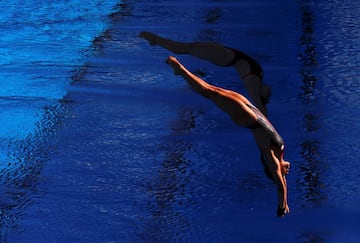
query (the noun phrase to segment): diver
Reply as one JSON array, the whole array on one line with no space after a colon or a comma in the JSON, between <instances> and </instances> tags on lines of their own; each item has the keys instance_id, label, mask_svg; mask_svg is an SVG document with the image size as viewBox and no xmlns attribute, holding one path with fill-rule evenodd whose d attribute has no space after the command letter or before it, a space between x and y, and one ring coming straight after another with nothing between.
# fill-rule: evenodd
<instances>
[{"instance_id":1,"label":"diver","mask_svg":"<svg viewBox=\"0 0 360 243\"><path fill-rule=\"evenodd\" d=\"M140 36L150 42L151 45L159 44L164 47L177 53L184 53L183 48L190 50L192 55L209 60L218 65L223 66L234 65L245 82L248 82L247 88L253 99L259 101L263 111L254 106L249 100L239 93L212 85L202 79L191 72L185 67L174 57L170 56L166 61L172 68L175 74L181 76L185 79L195 92L212 101L222 110L228 114L237 125L250 129L261 153L261 161L264 167L264 171L267 176L274 181L277 189L278 199L277 215L281 217L290 212L287 200L287 187L286 176L289 172L290 168L290 163L284 160L284 141L264 114L265 110L266 99L261 99L262 94L268 99L270 93L263 91L268 89L262 86L262 70L255 60L240 51L235 56L233 49L229 49L220 45L211 43L192 43L188 45L196 45L191 48L184 48L189 44L180 43L181 48L176 48L178 42L174 42L157 36L148 32L142 32ZM197 45L201 46L200 50L194 47ZM206 49L208 54L204 54ZM211 50L215 47L215 51Z\"/></svg>"}]
</instances>

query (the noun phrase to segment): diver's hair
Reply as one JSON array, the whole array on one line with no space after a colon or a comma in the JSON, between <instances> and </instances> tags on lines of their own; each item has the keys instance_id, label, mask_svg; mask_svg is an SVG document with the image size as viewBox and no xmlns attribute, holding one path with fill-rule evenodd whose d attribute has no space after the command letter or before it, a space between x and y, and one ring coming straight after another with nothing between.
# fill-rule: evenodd
<instances>
[{"instance_id":1,"label":"diver's hair","mask_svg":"<svg viewBox=\"0 0 360 243\"><path fill-rule=\"evenodd\" d=\"M273 181L275 181L275 180L268 167L266 163L266 159L263 153L261 153L260 159L262 164L264 168L264 172L267 177Z\"/></svg>"}]
</instances>

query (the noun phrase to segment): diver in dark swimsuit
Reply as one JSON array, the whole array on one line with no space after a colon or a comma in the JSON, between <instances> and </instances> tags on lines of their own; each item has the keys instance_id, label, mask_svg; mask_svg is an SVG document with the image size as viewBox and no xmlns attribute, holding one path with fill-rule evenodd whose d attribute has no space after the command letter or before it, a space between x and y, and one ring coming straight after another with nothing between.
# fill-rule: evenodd
<instances>
[{"instance_id":1,"label":"diver in dark swimsuit","mask_svg":"<svg viewBox=\"0 0 360 243\"><path fill-rule=\"evenodd\" d=\"M233 91L220 88L212 85L203 80L189 71L174 57L169 57L166 62L173 68L175 75L181 75L197 93L213 101L216 105L230 116L237 125L248 128L252 131L253 134L258 147L262 154L262 160L265 170L266 175L270 177L275 182L277 190L279 203L278 202L277 215L280 216L284 216L285 214L290 212L287 200L287 191L286 176L289 172L290 167L290 163L283 159L284 148L284 144L283 140L269 121L262 112L252 105L250 101L240 94Z\"/></svg>"},{"instance_id":2,"label":"diver in dark swimsuit","mask_svg":"<svg viewBox=\"0 0 360 243\"><path fill-rule=\"evenodd\" d=\"M264 151L265 151L272 148L276 149L281 152L281 157L283 157L285 145L283 140L282 138L278 133L270 122L257 108L250 104L246 104L255 114L257 118L256 122L252 123L246 127L250 129L255 133L255 129L263 129L263 131L267 132L269 136L270 140L270 143L266 146L261 149L260 159L264 168L264 173L265 171L266 176L272 180L274 180L268 168L268 162L265 155L264 156Z\"/></svg>"},{"instance_id":3,"label":"diver in dark swimsuit","mask_svg":"<svg viewBox=\"0 0 360 243\"><path fill-rule=\"evenodd\" d=\"M251 129L263 129L269 134L271 138L271 142L270 146L272 146L276 147L283 152L284 148L284 142L282 138L275 129L268 119L254 106L250 104L246 105L256 114L257 120L256 122L248 126L247 127Z\"/></svg>"},{"instance_id":4,"label":"diver in dark swimsuit","mask_svg":"<svg viewBox=\"0 0 360 243\"><path fill-rule=\"evenodd\" d=\"M267 115L266 106L269 100L271 93L270 87L263 84L263 70L259 63L254 59L248 55L238 50L215 43L207 42L194 42L188 43L175 41L161 37L151 32L141 32L139 36L147 40L152 45L158 45L176 54L188 54L211 62L216 65L224 67L234 67L239 74L241 79L243 80L250 97L256 106L263 114Z\"/></svg>"},{"instance_id":5,"label":"diver in dark swimsuit","mask_svg":"<svg viewBox=\"0 0 360 243\"><path fill-rule=\"evenodd\" d=\"M289 208L287 202L287 188L285 175L289 173L290 163L283 160L284 146L284 141L266 117L267 111L265 106L268 101L271 94L270 87L263 85L262 81L264 76L262 67L257 61L248 55L238 50L215 43L205 42L197 42L189 43L179 42L164 38L149 32L141 32L139 36L148 41L150 45L158 45L172 52L179 54L189 54L202 59L207 60L218 66L228 67L233 66L239 74L241 78L244 82L250 97L253 101L255 106L250 103L246 98L237 93L210 85L190 72L179 63L175 58L170 57L167 62L172 66L176 74L180 74L185 78L195 91L211 100L221 109L230 115L234 122L241 126L251 129L258 147L261 152L261 159L266 175L276 183L278 193L279 203L277 212L278 216L282 216L289 212Z\"/></svg>"},{"instance_id":6,"label":"diver in dark swimsuit","mask_svg":"<svg viewBox=\"0 0 360 243\"><path fill-rule=\"evenodd\" d=\"M270 122L257 108L250 104L246 105L255 113L257 118L256 122L255 122L246 127L252 130L252 131L256 129L262 129L268 133L270 140L270 144L267 146L261 149L261 152L260 159L264 168L264 172L269 179L274 180L274 178L268 166L269 162L268 162L266 157L264 154L265 151L271 149L275 149L280 152L280 155L282 159L283 157L284 151L285 145L284 147L284 142L282 138L278 133ZM278 206L277 214L280 215L284 215L285 213L285 208L279 207Z\"/></svg>"}]
</instances>

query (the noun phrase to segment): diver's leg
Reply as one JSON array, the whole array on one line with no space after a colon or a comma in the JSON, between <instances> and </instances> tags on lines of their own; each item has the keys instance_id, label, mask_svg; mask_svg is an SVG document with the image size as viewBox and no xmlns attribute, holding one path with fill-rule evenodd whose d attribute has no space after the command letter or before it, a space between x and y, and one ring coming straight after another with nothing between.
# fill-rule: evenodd
<instances>
[{"instance_id":1,"label":"diver's leg","mask_svg":"<svg viewBox=\"0 0 360 243\"><path fill-rule=\"evenodd\" d=\"M216 65L221 66L225 66L232 62L235 56L234 52L230 49L226 48L219 44L208 42L198 42L188 43L175 41L161 37L157 35L150 32L141 32L139 36L143 38L148 41L150 45L158 45L174 53L179 54L188 54L211 62Z\"/></svg>"},{"instance_id":2,"label":"diver's leg","mask_svg":"<svg viewBox=\"0 0 360 243\"><path fill-rule=\"evenodd\" d=\"M159 36L150 32L141 32L139 36L148 41L150 45L159 45L168 50L177 54L187 54L209 61L218 66L226 66L234 60L235 54L232 50L215 43L205 42L200 42L188 43L173 41ZM270 89L268 86L264 86L261 79L257 76L251 74L251 67L247 61L241 59L233 64L240 77L244 82L249 95L257 108L258 108L267 116L266 103L268 102L270 95Z\"/></svg>"},{"instance_id":3,"label":"diver's leg","mask_svg":"<svg viewBox=\"0 0 360 243\"><path fill-rule=\"evenodd\" d=\"M168 57L167 62L174 70L175 74L180 75L185 79L195 92L209 99L215 103L218 107L229 115L233 120L238 125L246 127L252 124L257 121L257 117L255 113L249 108L247 104L251 104L245 97L238 93L228 90L217 87L210 84L195 75L186 69L177 59L173 57Z\"/></svg>"}]
</instances>

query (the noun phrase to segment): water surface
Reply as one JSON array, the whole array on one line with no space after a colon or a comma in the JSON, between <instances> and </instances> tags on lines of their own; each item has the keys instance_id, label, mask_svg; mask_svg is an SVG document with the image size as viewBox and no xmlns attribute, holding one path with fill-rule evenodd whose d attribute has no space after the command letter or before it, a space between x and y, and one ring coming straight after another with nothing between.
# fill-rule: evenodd
<instances>
[{"instance_id":1,"label":"water surface","mask_svg":"<svg viewBox=\"0 0 360 243\"><path fill-rule=\"evenodd\" d=\"M3 218L3 237L10 242L162 242L354 242L358 241L360 191L357 164L359 128L359 78L355 75L359 72L357 15L360 5L354 1L316 1L300 1L296 3L280 1L182 1L128 1L120 6L120 11L107 17L111 25L97 38L80 68L71 69L73 82L65 87L65 94L53 113L56 119L44 119L40 125L42 142L23 147L24 153L31 158L32 170L28 177L33 183L27 195L17 193L14 207L21 209ZM148 30L173 39L185 41L216 41L245 51L257 59L264 66L265 82L271 85L273 94L269 106L269 116L286 141L286 158L292 162L292 170L288 180L291 214L283 219L275 218L276 200L275 186L263 175L258 152L250 132L235 126L229 118L208 101L196 95L181 78L175 76L164 61L170 53L158 47L151 47L137 36L141 30ZM247 94L233 68L221 68L189 56L177 56L191 70L201 70L209 82ZM15 192L11 186L4 185L9 194ZM27 204L20 208L16 203Z\"/></svg>"}]
</instances>

